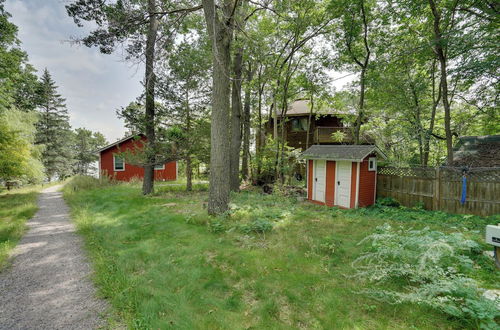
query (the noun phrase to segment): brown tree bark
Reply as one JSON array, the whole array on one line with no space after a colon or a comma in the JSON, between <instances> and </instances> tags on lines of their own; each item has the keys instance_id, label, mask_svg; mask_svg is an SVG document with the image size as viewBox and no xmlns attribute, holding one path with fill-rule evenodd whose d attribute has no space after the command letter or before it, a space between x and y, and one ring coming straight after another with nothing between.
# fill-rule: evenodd
<instances>
[{"instance_id":1,"label":"brown tree bark","mask_svg":"<svg viewBox=\"0 0 500 330\"><path fill-rule=\"evenodd\" d=\"M148 140L148 148L146 148L146 163L144 167L144 175L142 191L144 195L151 194L154 189L154 178L155 148L156 141L155 132L155 81L156 79L154 71L155 51L155 45L157 36L158 24L158 19L156 13L156 0L148 0L148 11L150 18L147 31L146 50L145 86L145 93L146 97L145 106L145 134Z\"/></svg>"},{"instance_id":2,"label":"brown tree bark","mask_svg":"<svg viewBox=\"0 0 500 330\"><path fill-rule=\"evenodd\" d=\"M432 88L432 97L433 101L430 121L429 128L425 135L424 146L424 150L423 165L427 167L429 162L430 146L430 140L434 130L435 122L437 107L440 102L441 96L441 88L439 83L437 90L437 97L436 94L436 89L435 66L435 61L433 61L432 66L431 72Z\"/></svg>"},{"instance_id":3,"label":"brown tree bark","mask_svg":"<svg viewBox=\"0 0 500 330\"><path fill-rule=\"evenodd\" d=\"M242 166L242 179L246 181L249 177L249 168L250 146L250 122L251 116L250 112L251 92L251 82L253 78L253 71L249 62L247 70L245 92L243 112L243 143Z\"/></svg>"},{"instance_id":4,"label":"brown tree bark","mask_svg":"<svg viewBox=\"0 0 500 330\"><path fill-rule=\"evenodd\" d=\"M185 97L186 122L186 130L188 142L188 149L185 157L186 167L185 171L186 175L186 191L192 191L192 176L193 172L192 167L192 161L190 149L191 143L194 143L191 140L191 117L189 101L189 93L186 88Z\"/></svg>"},{"instance_id":5,"label":"brown tree bark","mask_svg":"<svg viewBox=\"0 0 500 330\"><path fill-rule=\"evenodd\" d=\"M447 79L447 53L443 46L444 41L441 29L441 14L437 7L435 0L429 0L429 4L433 15L434 51L440 64L440 79L441 95L444 112L445 133L447 150L447 161L450 165L453 161L453 144L451 128L451 111Z\"/></svg>"},{"instance_id":6,"label":"brown tree bark","mask_svg":"<svg viewBox=\"0 0 500 330\"><path fill-rule=\"evenodd\" d=\"M233 74L231 98L231 136L230 159L230 190L235 192L239 191L240 181L240 153L242 138L241 120L242 114L242 102L241 98L242 82L242 71L243 49L239 48L235 50L233 65Z\"/></svg>"},{"instance_id":7,"label":"brown tree bark","mask_svg":"<svg viewBox=\"0 0 500 330\"><path fill-rule=\"evenodd\" d=\"M224 212L228 209L230 186L227 172L230 166L229 157L229 146L228 142L230 135L228 123L229 122L230 96L230 49L232 37L233 23L233 9L236 4L231 0L223 0L222 7L223 15L219 15L214 0L202 0L207 29L212 45L213 68L212 97L211 130L210 175L210 183L208 203L208 213L214 215L220 214Z\"/></svg>"}]
</instances>

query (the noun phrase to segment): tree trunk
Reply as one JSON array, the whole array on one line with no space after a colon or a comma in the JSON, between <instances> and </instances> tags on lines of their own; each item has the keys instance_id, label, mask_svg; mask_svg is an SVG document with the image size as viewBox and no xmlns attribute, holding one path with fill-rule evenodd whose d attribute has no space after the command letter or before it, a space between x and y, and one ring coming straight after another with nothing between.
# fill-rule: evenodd
<instances>
[{"instance_id":1,"label":"tree trunk","mask_svg":"<svg viewBox=\"0 0 500 330\"><path fill-rule=\"evenodd\" d=\"M258 78L259 85L258 100L258 126L256 140L256 163L257 161L256 177L260 177L262 165L262 161L261 157L262 149L264 143L262 137L263 132L262 117L262 97L265 84L261 82L262 78L262 65L259 69Z\"/></svg>"},{"instance_id":2,"label":"tree trunk","mask_svg":"<svg viewBox=\"0 0 500 330\"><path fill-rule=\"evenodd\" d=\"M204 0L202 1L207 28L212 44L213 70L212 95L210 168L210 183L208 203L208 213L214 215L220 214L224 212L228 209L230 187L227 172L230 166L229 157L229 144L227 143L230 136L228 121L229 121L230 95L230 80L229 76L230 58L230 50L232 35L232 30L231 11L233 2L229 0L224 0L223 7L224 14L222 20L217 13L216 5L213 0Z\"/></svg>"},{"instance_id":3,"label":"tree trunk","mask_svg":"<svg viewBox=\"0 0 500 330\"><path fill-rule=\"evenodd\" d=\"M188 142L188 148L185 159L186 165L185 174L186 172L186 191L192 191L192 177L193 169L192 171L191 147L191 143L193 142L191 139L191 116L189 102L189 93L186 89L186 101L185 99L186 105L186 130Z\"/></svg>"},{"instance_id":4,"label":"tree trunk","mask_svg":"<svg viewBox=\"0 0 500 330\"><path fill-rule=\"evenodd\" d=\"M451 127L451 113L447 80L447 56L443 46L443 38L440 24L441 18L440 12L438 10L434 0L429 0L429 4L434 18L434 50L440 64L440 80L441 94L444 111L445 134L446 138L447 154L447 163L450 164L453 162L453 145Z\"/></svg>"},{"instance_id":5,"label":"tree trunk","mask_svg":"<svg viewBox=\"0 0 500 330\"><path fill-rule=\"evenodd\" d=\"M358 115L356 119L355 127L354 132L354 142L356 145L360 144L360 132L362 123L362 119L364 115L364 111L365 87L365 81L366 67L361 68L360 81L360 95Z\"/></svg>"},{"instance_id":6,"label":"tree trunk","mask_svg":"<svg viewBox=\"0 0 500 330\"><path fill-rule=\"evenodd\" d=\"M438 94L436 98L435 77L435 60L432 65L431 75L432 83L432 99L433 101L430 121L429 128L425 136L424 149L424 156L423 165L427 167L429 162L430 146L430 140L434 129L437 107L440 102L441 96L441 88L439 83L438 90Z\"/></svg>"},{"instance_id":7,"label":"tree trunk","mask_svg":"<svg viewBox=\"0 0 500 330\"><path fill-rule=\"evenodd\" d=\"M234 53L233 71L231 113L231 139L230 162L230 187L231 191L239 191L240 181L239 173L240 157L240 153L242 138L241 122L242 110L241 90L242 88L242 66L243 52L242 48L238 48Z\"/></svg>"},{"instance_id":8,"label":"tree trunk","mask_svg":"<svg viewBox=\"0 0 500 330\"><path fill-rule=\"evenodd\" d=\"M312 116L314 109L314 97L312 92L311 91L310 98L310 109L308 117L308 125L306 135L306 151L309 147L310 139L310 133L312 120Z\"/></svg>"},{"instance_id":9,"label":"tree trunk","mask_svg":"<svg viewBox=\"0 0 500 330\"><path fill-rule=\"evenodd\" d=\"M145 90L146 99L145 106L145 133L148 140L148 146L146 149L146 163L144 167L143 192L144 195L151 194L154 188L154 174L155 152L155 113L155 79L154 66L155 46L157 35L158 25L158 21L157 17L154 13L156 12L156 0L148 0L148 11L150 18L147 34L146 49Z\"/></svg>"},{"instance_id":10,"label":"tree trunk","mask_svg":"<svg viewBox=\"0 0 500 330\"><path fill-rule=\"evenodd\" d=\"M249 167L250 145L250 112L251 90L251 81L253 77L253 72L251 67L249 63L249 65L246 78L247 82L245 89L244 107L243 116L243 144L242 167L242 179L246 181L249 177Z\"/></svg>"}]
</instances>

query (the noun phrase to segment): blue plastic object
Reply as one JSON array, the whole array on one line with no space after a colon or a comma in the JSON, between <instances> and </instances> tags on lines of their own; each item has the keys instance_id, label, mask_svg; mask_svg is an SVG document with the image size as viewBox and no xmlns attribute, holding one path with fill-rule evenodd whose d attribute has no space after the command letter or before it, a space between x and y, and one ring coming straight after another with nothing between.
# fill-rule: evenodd
<instances>
[{"instance_id":1,"label":"blue plastic object","mask_svg":"<svg viewBox=\"0 0 500 330\"><path fill-rule=\"evenodd\" d=\"M463 175L462 180L462 192L461 199L460 201L462 205L464 205L466 201L466 194L467 180L465 175Z\"/></svg>"}]
</instances>

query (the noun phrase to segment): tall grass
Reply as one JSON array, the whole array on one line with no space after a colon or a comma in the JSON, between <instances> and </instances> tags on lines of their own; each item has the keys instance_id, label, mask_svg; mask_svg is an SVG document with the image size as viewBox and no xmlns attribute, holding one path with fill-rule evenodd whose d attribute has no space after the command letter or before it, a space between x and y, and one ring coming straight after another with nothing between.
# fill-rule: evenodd
<instances>
[{"instance_id":1,"label":"tall grass","mask_svg":"<svg viewBox=\"0 0 500 330\"><path fill-rule=\"evenodd\" d=\"M353 261L364 253L366 247L357 243L385 222L405 225L405 221L386 219L378 212L346 211L299 202L291 198L247 192L232 195L231 210L223 216L215 218L207 216L204 207L207 196L204 191L184 192L182 186L160 187L152 198L141 196L139 187L131 185L103 185L84 190L70 190L66 196L79 229L83 235L95 269L95 281L101 293L115 307L116 315L131 328L230 329L256 328L288 329L292 328L365 329L436 329L462 328L461 323L429 308L411 304L394 305L382 303L355 293L367 285L352 279L355 269L351 266ZM433 227L450 230L449 225L437 223L429 224ZM478 279L495 283L497 277L483 278ZM477 238L482 234L471 231L467 233ZM412 226L419 226L418 221L412 221ZM400 210L400 214L403 218L406 210Z\"/></svg>"},{"instance_id":2,"label":"tall grass","mask_svg":"<svg viewBox=\"0 0 500 330\"><path fill-rule=\"evenodd\" d=\"M35 186L28 186L23 188L0 192L0 269L2 269L7 263L10 252L16 245L26 230L26 221L33 217L38 209L37 202L38 195L41 189L48 186L37 185Z\"/></svg>"}]
</instances>

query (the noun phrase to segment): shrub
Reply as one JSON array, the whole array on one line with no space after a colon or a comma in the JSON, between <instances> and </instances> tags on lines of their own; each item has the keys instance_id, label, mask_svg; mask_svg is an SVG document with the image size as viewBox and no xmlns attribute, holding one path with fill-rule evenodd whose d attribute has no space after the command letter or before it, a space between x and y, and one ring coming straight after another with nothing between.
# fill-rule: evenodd
<instances>
[{"instance_id":1,"label":"shrub","mask_svg":"<svg viewBox=\"0 0 500 330\"><path fill-rule=\"evenodd\" d=\"M224 220L217 218L215 218L208 222L209 231L213 233L221 233L225 231L226 231L226 225Z\"/></svg>"},{"instance_id":2,"label":"shrub","mask_svg":"<svg viewBox=\"0 0 500 330\"><path fill-rule=\"evenodd\" d=\"M479 245L475 241L469 240L459 233L446 234L426 228L421 230L405 229L394 229L387 224L377 228L376 232L362 240L359 244L369 243L370 249L353 262L356 272L355 276L374 284L388 284L403 283L401 290L384 288L376 285L361 291L376 299L394 304L407 303L413 303L430 307L462 320L475 327L490 328L496 328L496 320L500 315L499 306L482 296L482 290L478 288L477 283L465 275L475 266L471 257L481 252Z\"/></svg>"},{"instance_id":3,"label":"shrub","mask_svg":"<svg viewBox=\"0 0 500 330\"><path fill-rule=\"evenodd\" d=\"M400 207L400 203L398 201L391 197L383 197L385 198L381 198L377 199L376 204L379 206Z\"/></svg>"},{"instance_id":4,"label":"shrub","mask_svg":"<svg viewBox=\"0 0 500 330\"><path fill-rule=\"evenodd\" d=\"M268 232L272 230L274 225L273 224L273 223L266 219L260 218L257 219L247 224L241 226L241 230L245 233L248 234L253 232L254 233L260 233L260 234Z\"/></svg>"}]
</instances>

